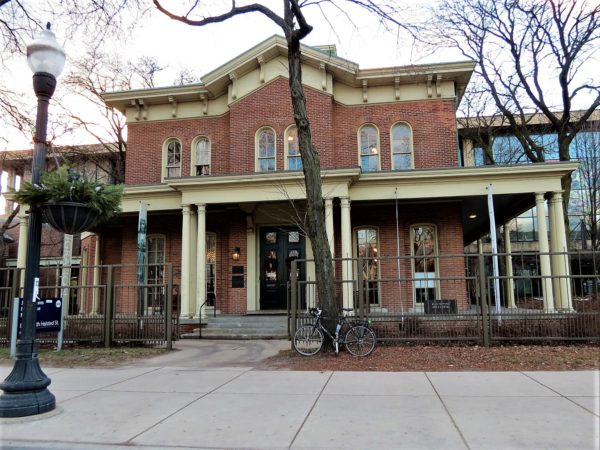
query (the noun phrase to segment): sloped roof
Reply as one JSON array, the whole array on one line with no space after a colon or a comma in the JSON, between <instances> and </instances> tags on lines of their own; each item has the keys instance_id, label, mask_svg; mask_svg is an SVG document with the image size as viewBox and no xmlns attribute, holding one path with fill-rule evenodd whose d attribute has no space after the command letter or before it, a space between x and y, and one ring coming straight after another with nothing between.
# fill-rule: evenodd
<instances>
[{"instance_id":1,"label":"sloped roof","mask_svg":"<svg viewBox=\"0 0 600 450\"><path fill-rule=\"evenodd\" d=\"M206 74L202 78L202 82L194 84L103 93L103 97L105 101L122 111L134 101L141 100L147 105L168 103L175 98L178 102L195 101L202 97L215 98L225 93L233 75L240 77L256 69L260 64L281 56L287 57L288 51L287 42L283 36L274 35ZM301 45L302 59L303 64L324 69L333 76L335 80L351 86L358 87L366 80L370 86L393 84L396 79L403 83L427 82L433 74L456 82L460 94L469 81L475 65L475 61L399 66L361 70L356 63L334 55L319 48Z\"/></svg>"}]
</instances>

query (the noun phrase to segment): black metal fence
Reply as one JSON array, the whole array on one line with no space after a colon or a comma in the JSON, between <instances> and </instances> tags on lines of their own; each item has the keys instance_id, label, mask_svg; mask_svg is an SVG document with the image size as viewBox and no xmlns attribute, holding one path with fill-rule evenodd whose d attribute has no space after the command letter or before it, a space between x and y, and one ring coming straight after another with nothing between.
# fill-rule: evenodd
<instances>
[{"instance_id":1,"label":"black metal fence","mask_svg":"<svg viewBox=\"0 0 600 450\"><path fill-rule=\"evenodd\" d=\"M547 254L552 259L557 257L571 261L566 274L541 276L540 253L484 254L465 254L427 257L428 261L421 257L336 259L338 309L351 308L349 313L370 321L380 341L471 341L488 345L493 342L510 341L600 341L600 254L592 251L555 254ZM290 331L292 335L297 327L313 319L307 314L308 308L320 305L314 277L299 279L296 275L314 272L313 260L297 260L292 263L289 299ZM496 256L499 267L498 275L494 277L493 260ZM422 267L430 267L427 277L423 275ZM371 264L377 268L368 272L363 269Z\"/></svg>"},{"instance_id":2,"label":"black metal fence","mask_svg":"<svg viewBox=\"0 0 600 450\"><path fill-rule=\"evenodd\" d=\"M39 297L60 297L63 301L62 343L66 344L73 343L93 343L107 346L126 343L141 343L149 345L165 345L171 349L173 340L179 338L179 302L176 294L178 290L173 284L173 273L171 264L139 266L133 265L75 266L72 267L46 266L40 268L40 282ZM16 305L14 299L22 294L20 269L0 269L0 343L5 345L10 341L13 311ZM42 343L57 344L59 333L38 333L38 340ZM150 271L156 275L150 282L140 283L137 279Z\"/></svg>"}]
</instances>

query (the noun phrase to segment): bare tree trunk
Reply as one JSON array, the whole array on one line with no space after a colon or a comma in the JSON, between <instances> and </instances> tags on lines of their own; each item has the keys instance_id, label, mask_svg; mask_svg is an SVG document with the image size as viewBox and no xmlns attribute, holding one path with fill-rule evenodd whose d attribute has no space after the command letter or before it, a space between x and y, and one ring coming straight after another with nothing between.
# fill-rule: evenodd
<instances>
[{"instance_id":1,"label":"bare tree trunk","mask_svg":"<svg viewBox=\"0 0 600 450\"><path fill-rule=\"evenodd\" d=\"M326 232L325 208L322 196L321 182L320 161L319 155L313 145L310 125L306 108L306 100L302 85L300 41L288 36L289 83L295 122L297 126L299 146L302 160L307 200L307 221L306 232L311 242L314 256L317 288L320 304L328 317L335 317L337 313L337 307L335 299L335 280L333 270L332 257Z\"/></svg>"}]
</instances>

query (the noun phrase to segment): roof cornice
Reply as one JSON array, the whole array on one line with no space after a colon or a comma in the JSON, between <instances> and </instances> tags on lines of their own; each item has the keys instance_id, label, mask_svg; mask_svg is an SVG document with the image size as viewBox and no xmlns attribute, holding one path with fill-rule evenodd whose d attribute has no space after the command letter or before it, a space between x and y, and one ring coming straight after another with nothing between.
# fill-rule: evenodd
<instances>
[{"instance_id":1,"label":"roof cornice","mask_svg":"<svg viewBox=\"0 0 600 450\"><path fill-rule=\"evenodd\" d=\"M241 77L271 60L280 57L287 57L288 51L287 42L283 36L274 35L203 76L201 83L189 85L104 93L102 96L105 101L123 111L129 106L133 106L142 111L150 105L204 100L215 98L226 93L231 80ZM410 83L431 83L435 77L436 82L450 80L456 82L460 96L470 78L475 65L475 61L452 62L365 69L360 69L357 63L322 51L316 48L301 44L302 63L329 72L335 80L353 87L360 87L366 82L371 86L393 84L397 82Z\"/></svg>"}]
</instances>

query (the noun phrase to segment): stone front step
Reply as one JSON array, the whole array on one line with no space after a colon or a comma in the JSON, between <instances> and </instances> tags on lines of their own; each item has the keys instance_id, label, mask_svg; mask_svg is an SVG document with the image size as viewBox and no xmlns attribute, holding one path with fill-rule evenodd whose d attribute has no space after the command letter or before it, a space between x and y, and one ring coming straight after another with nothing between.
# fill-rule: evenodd
<instances>
[{"instance_id":1,"label":"stone front step","mask_svg":"<svg viewBox=\"0 0 600 450\"><path fill-rule=\"evenodd\" d=\"M206 327L202 329L201 337L213 339L284 339L288 338L287 322L287 315L219 315L215 317L208 317ZM195 329L193 333L182 336L184 338L200 338L199 329Z\"/></svg>"}]
</instances>

